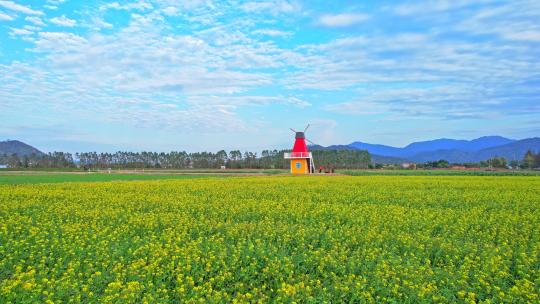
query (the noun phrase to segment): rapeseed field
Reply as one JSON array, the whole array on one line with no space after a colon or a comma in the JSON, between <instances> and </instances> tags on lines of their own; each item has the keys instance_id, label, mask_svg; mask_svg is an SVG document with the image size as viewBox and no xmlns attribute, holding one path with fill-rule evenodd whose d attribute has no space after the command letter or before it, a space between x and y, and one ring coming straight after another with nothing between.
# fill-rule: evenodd
<instances>
[{"instance_id":1,"label":"rapeseed field","mask_svg":"<svg viewBox=\"0 0 540 304\"><path fill-rule=\"evenodd\" d=\"M540 177L414 176L363 176L359 177L239 177L225 179L211 178L176 180L18 185L0 185L0 303L232 303L236 302L359 303L538 303L540 299Z\"/></svg>"}]
</instances>

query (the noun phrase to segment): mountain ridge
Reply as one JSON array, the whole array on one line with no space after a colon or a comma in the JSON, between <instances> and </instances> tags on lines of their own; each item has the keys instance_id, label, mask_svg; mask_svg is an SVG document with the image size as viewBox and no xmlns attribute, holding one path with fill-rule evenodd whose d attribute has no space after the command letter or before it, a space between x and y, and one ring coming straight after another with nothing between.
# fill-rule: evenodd
<instances>
[{"instance_id":1,"label":"mountain ridge","mask_svg":"<svg viewBox=\"0 0 540 304\"><path fill-rule=\"evenodd\" d=\"M44 153L32 146L18 140L8 140L4 141L0 141L0 155L4 154L9 155L16 154L19 156L29 156L33 154L38 155L43 155Z\"/></svg>"},{"instance_id":2,"label":"mountain ridge","mask_svg":"<svg viewBox=\"0 0 540 304\"><path fill-rule=\"evenodd\" d=\"M357 141L347 145L333 145L324 148L327 149L349 149L366 150L377 157L391 157L402 161L420 162L435 161L443 159L453 163L478 162L494 157L503 157L509 160L521 160L524 154L529 150L540 151L540 138L536 137L518 140L506 138L501 136L484 136L470 140L461 140L445 138L416 142L411 143L403 147L396 147L378 144L371 144Z\"/></svg>"}]
</instances>

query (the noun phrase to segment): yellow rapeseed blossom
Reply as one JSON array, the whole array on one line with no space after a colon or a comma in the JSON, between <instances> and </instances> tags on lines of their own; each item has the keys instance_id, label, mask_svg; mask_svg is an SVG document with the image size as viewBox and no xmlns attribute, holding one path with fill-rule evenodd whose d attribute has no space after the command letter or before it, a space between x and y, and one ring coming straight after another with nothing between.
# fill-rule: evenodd
<instances>
[{"instance_id":1,"label":"yellow rapeseed blossom","mask_svg":"<svg viewBox=\"0 0 540 304\"><path fill-rule=\"evenodd\" d=\"M343 303L432 303L538 303L540 286L540 177L516 177L366 176L362 177L250 177L185 180L17 185L0 185L0 303Z\"/></svg>"}]
</instances>

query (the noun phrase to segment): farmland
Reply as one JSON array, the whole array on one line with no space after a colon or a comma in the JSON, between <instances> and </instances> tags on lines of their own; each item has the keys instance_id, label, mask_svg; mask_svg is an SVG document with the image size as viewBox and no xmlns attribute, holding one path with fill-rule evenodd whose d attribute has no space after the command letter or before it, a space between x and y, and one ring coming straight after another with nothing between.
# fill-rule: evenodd
<instances>
[{"instance_id":1,"label":"farmland","mask_svg":"<svg viewBox=\"0 0 540 304\"><path fill-rule=\"evenodd\" d=\"M241 175L272 175L285 172L281 170L229 170L225 171L221 170L148 170L144 171L140 170L114 170L110 173L107 171L81 172L80 170L71 172L67 171L22 171L0 170L0 184L24 184L47 183L78 182L96 182L119 181L146 180L190 179L213 176L216 177L221 176L221 177Z\"/></svg>"},{"instance_id":2,"label":"farmland","mask_svg":"<svg viewBox=\"0 0 540 304\"><path fill-rule=\"evenodd\" d=\"M534 303L540 301L540 176L359 176L259 177L205 178L192 179L26 184L0 184L0 302L98 303L229 302L403 302Z\"/></svg>"},{"instance_id":3,"label":"farmland","mask_svg":"<svg viewBox=\"0 0 540 304\"><path fill-rule=\"evenodd\" d=\"M205 175L191 175L155 174L103 174L99 173L93 174L56 173L55 173L53 174L15 174L17 175L0 174L0 184L24 184L47 183L79 182L97 182L118 181L141 180L152 180L175 179L187 179L205 177Z\"/></svg>"},{"instance_id":4,"label":"farmland","mask_svg":"<svg viewBox=\"0 0 540 304\"><path fill-rule=\"evenodd\" d=\"M284 175L290 171L275 169L214 170L210 169L204 170L164 170L160 169L148 170L113 170L109 172L108 170L99 170L88 172L83 172L79 169L61 170L56 169L28 170L0 169L0 184L25 184L48 183L79 182L97 182L120 181L186 179L209 177L253 176ZM494 171L476 170L466 171L468 170L336 170L337 175L366 176L376 176L380 175L389 176L540 176L540 171L533 171L521 170L517 171L505 170Z\"/></svg>"}]
</instances>

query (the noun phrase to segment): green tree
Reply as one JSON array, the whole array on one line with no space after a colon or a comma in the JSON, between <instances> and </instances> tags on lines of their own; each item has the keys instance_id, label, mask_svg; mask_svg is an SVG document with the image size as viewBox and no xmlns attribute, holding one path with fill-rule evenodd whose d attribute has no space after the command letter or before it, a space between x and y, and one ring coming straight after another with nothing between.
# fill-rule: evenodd
<instances>
[{"instance_id":1,"label":"green tree","mask_svg":"<svg viewBox=\"0 0 540 304\"><path fill-rule=\"evenodd\" d=\"M533 167L536 168L540 168L540 150L534 157L534 162Z\"/></svg>"},{"instance_id":2,"label":"green tree","mask_svg":"<svg viewBox=\"0 0 540 304\"><path fill-rule=\"evenodd\" d=\"M495 157L491 159L491 163L492 167L497 168L506 168L507 166L507 162L505 158L501 157Z\"/></svg>"},{"instance_id":3,"label":"green tree","mask_svg":"<svg viewBox=\"0 0 540 304\"><path fill-rule=\"evenodd\" d=\"M525 155L523 160L523 164L525 168L531 169L534 167L535 163L535 154L530 150L528 150Z\"/></svg>"},{"instance_id":4,"label":"green tree","mask_svg":"<svg viewBox=\"0 0 540 304\"><path fill-rule=\"evenodd\" d=\"M21 167L22 164L20 159L17 154L13 153L8 159L7 165L11 168L17 168Z\"/></svg>"},{"instance_id":5,"label":"green tree","mask_svg":"<svg viewBox=\"0 0 540 304\"><path fill-rule=\"evenodd\" d=\"M511 162L510 160L510 165L512 168L513 169L519 168L520 164L521 163L517 160L512 160Z\"/></svg>"}]
</instances>

